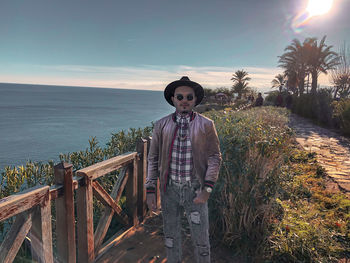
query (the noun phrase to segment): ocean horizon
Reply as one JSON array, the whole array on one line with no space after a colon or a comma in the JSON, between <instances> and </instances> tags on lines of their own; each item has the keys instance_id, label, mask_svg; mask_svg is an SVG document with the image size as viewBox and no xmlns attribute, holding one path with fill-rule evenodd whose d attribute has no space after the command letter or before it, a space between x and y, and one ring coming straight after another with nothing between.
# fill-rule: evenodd
<instances>
[{"instance_id":1,"label":"ocean horizon","mask_svg":"<svg viewBox=\"0 0 350 263\"><path fill-rule=\"evenodd\" d=\"M142 128L148 125L175 110L165 101L162 91L134 90L111 88L103 88L22 84L0 83L0 171L6 166L13 166L24 165L27 161L44 162L51 160L58 162L60 153L69 153L86 149L89 145L88 140L95 136L100 146L104 147L111 137L112 133L133 128Z\"/></svg>"}]
</instances>

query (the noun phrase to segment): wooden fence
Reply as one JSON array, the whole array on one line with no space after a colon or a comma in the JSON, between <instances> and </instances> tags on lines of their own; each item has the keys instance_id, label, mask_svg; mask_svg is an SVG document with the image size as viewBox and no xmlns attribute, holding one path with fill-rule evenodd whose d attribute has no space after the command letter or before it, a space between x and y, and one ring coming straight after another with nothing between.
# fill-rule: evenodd
<instances>
[{"instance_id":1,"label":"wooden fence","mask_svg":"<svg viewBox=\"0 0 350 263\"><path fill-rule=\"evenodd\" d=\"M141 139L137 142L136 152L126 153L79 170L74 177L71 164L61 163L54 167L54 186L37 186L0 200L0 222L15 216L14 222L0 246L0 262L12 262L26 237L30 240L32 258L36 261L48 263L53 262L93 262L96 257L103 254L114 240L137 225L142 221L146 213L146 194L144 189L147 167L147 154L151 138ZM109 194L96 179L118 170L119 174L113 189ZM118 221L124 226L123 230L118 232L107 242L103 242L112 219L114 214ZM51 201L55 200L57 257L53 256L52 236ZM105 206L95 230L93 224L93 200L94 196ZM124 190L126 198L126 208L124 211L118 204ZM159 205L159 191L157 196Z\"/></svg>"}]
</instances>

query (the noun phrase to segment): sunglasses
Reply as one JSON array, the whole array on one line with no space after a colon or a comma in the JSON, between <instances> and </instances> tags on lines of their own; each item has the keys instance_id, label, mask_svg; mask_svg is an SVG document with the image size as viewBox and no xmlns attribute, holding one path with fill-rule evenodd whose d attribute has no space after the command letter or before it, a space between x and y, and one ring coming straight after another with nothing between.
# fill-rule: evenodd
<instances>
[{"instance_id":1,"label":"sunglasses","mask_svg":"<svg viewBox=\"0 0 350 263\"><path fill-rule=\"evenodd\" d=\"M176 97L176 99L180 101L184 99L184 96L181 94L177 94ZM195 97L191 94L190 94L188 95L187 96L187 101L192 101L194 98Z\"/></svg>"}]
</instances>

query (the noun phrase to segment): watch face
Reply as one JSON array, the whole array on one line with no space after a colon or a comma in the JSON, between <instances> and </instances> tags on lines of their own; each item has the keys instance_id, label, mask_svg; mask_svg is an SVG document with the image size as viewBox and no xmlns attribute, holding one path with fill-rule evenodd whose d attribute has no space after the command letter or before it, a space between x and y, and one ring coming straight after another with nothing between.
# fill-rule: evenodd
<instances>
[{"instance_id":1,"label":"watch face","mask_svg":"<svg viewBox=\"0 0 350 263\"><path fill-rule=\"evenodd\" d=\"M212 188L208 187L206 187L206 191L209 193L213 192L212 191Z\"/></svg>"}]
</instances>

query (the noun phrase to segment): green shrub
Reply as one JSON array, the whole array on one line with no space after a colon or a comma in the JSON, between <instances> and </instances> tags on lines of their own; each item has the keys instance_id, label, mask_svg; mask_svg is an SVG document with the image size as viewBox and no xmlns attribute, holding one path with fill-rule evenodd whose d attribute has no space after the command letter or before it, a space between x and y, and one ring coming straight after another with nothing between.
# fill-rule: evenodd
<instances>
[{"instance_id":1,"label":"green shrub","mask_svg":"<svg viewBox=\"0 0 350 263\"><path fill-rule=\"evenodd\" d=\"M332 127L334 126L334 122L332 117L333 111L331 103L332 103L332 97L329 91L325 89L321 89L315 94L301 94L299 97L293 96L292 112L304 117L311 119L313 119L316 123Z\"/></svg>"},{"instance_id":2,"label":"green shrub","mask_svg":"<svg viewBox=\"0 0 350 263\"><path fill-rule=\"evenodd\" d=\"M136 141L140 138L144 138L151 135L153 124L142 129L136 129L132 128L127 131L122 131L112 134L110 141L107 143L105 148L100 147L95 137L89 139L89 146L86 150L65 154L59 156L60 160L73 164L73 170L77 170L124 153L130 151L135 151ZM25 164L15 167L5 167L0 176L0 199L39 184L44 185L52 185L53 181L53 173L54 161L48 161L48 163L34 162L30 161ZM117 178L119 171L102 177L98 179L102 186L109 192L110 192ZM103 205L94 198L94 227L96 227L104 207ZM13 217L0 223L0 244L4 238L9 228L9 224L13 223ZM30 250L23 244L16 258L17 262L21 262L26 258L30 258ZM113 231L108 232L106 238L115 233L120 226L114 217L109 229ZM55 224L52 224L53 230L53 241L54 251L56 246L55 239ZM53 221L55 221L54 202L52 204L53 214L52 212ZM126 199L122 197L120 204L123 208Z\"/></svg>"},{"instance_id":3,"label":"green shrub","mask_svg":"<svg viewBox=\"0 0 350 263\"><path fill-rule=\"evenodd\" d=\"M279 91L273 91L269 93L265 98L265 104L271 106L275 105L275 102L277 97L279 93Z\"/></svg>"},{"instance_id":4,"label":"green shrub","mask_svg":"<svg viewBox=\"0 0 350 263\"><path fill-rule=\"evenodd\" d=\"M333 116L336 121L338 124L342 132L347 135L350 135L350 99L341 99L340 101L336 101L331 104L334 108Z\"/></svg>"}]
</instances>

